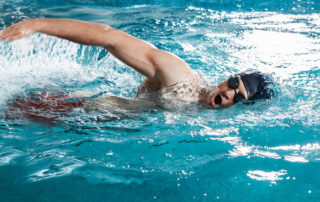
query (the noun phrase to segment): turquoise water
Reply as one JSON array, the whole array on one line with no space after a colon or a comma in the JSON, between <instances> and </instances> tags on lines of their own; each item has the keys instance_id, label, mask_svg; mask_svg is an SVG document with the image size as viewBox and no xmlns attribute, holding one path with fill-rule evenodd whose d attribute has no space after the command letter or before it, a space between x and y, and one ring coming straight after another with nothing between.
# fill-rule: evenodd
<instances>
[{"instance_id":1,"label":"turquoise water","mask_svg":"<svg viewBox=\"0 0 320 202\"><path fill-rule=\"evenodd\" d=\"M222 110L205 109L197 107L171 109L127 110L115 109L94 113L86 113L80 109L76 109L48 124L46 118L57 115L49 111L41 111L37 120L23 116L19 110L12 110L9 106L18 96L27 97L31 92L52 91L92 93L98 95L107 93L127 98L134 96L143 77L127 67L101 48L84 46L40 34L34 34L28 38L11 43L0 42L0 201L217 201L319 201L320 141L319 137L320 125L320 84L320 6L317 0L277 1L173 1L110 1L100 0L41 1L17 0L0 2L0 29L22 20L38 17L72 18L107 24L155 44L159 48L172 52L185 60L192 68L213 85L225 80L229 75L250 69L257 69L272 75L277 84L278 97L269 101L250 106L238 105Z\"/></svg>"}]
</instances>

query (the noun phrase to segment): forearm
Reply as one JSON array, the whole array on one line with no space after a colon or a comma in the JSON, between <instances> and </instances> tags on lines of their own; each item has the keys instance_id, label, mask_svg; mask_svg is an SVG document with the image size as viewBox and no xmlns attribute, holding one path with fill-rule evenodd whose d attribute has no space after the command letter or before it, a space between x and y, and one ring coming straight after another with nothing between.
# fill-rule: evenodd
<instances>
[{"instance_id":1,"label":"forearm","mask_svg":"<svg viewBox=\"0 0 320 202\"><path fill-rule=\"evenodd\" d=\"M150 79L164 86L169 86L182 80L187 76L191 74L189 66L181 59L165 51L161 51L152 45L140 39L134 37L126 33L102 24L66 19L34 19L11 25L0 32L0 39L6 40L8 42L24 38L35 32L39 32L69 40L81 44L97 46L101 46L107 49L110 53L129 66L133 68Z\"/></svg>"},{"instance_id":2,"label":"forearm","mask_svg":"<svg viewBox=\"0 0 320 202\"><path fill-rule=\"evenodd\" d=\"M109 44L108 33L114 29L110 27L102 24L80 21L76 20L64 19L35 19L31 20L33 25L33 32L40 32L45 34L54 36L72 41L81 44L107 47Z\"/></svg>"}]
</instances>

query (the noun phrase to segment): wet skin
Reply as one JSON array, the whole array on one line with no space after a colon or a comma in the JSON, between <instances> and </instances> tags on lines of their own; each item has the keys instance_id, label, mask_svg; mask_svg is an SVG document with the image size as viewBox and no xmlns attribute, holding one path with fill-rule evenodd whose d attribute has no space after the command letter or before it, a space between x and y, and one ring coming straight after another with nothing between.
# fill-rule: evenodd
<instances>
[{"instance_id":1,"label":"wet skin","mask_svg":"<svg viewBox=\"0 0 320 202\"><path fill-rule=\"evenodd\" d=\"M228 85L228 81L226 80L218 85L218 89L210 91L207 97L207 104L211 105L215 108L222 108L220 107L226 108L231 106L235 104L233 100L235 95L235 90L229 87ZM244 85L241 79L239 77L239 86L236 90L237 93L243 95L246 101L248 98L247 93Z\"/></svg>"},{"instance_id":2,"label":"wet skin","mask_svg":"<svg viewBox=\"0 0 320 202\"><path fill-rule=\"evenodd\" d=\"M0 31L0 38L8 42L24 38L35 32L38 32L49 35L72 41L80 44L103 47L121 61L137 71L161 88L169 87L180 82L202 80L191 69L187 63L177 56L165 51L159 49L149 43L106 25L82 21L67 19L32 19L12 25L4 30ZM198 93L197 101L203 102L216 108L224 107L228 107L234 104L235 90L228 87L228 82L224 81L216 87L212 85L211 90L200 88L196 88ZM247 99L245 88L240 78L239 85L236 92L241 94Z\"/></svg>"}]
</instances>

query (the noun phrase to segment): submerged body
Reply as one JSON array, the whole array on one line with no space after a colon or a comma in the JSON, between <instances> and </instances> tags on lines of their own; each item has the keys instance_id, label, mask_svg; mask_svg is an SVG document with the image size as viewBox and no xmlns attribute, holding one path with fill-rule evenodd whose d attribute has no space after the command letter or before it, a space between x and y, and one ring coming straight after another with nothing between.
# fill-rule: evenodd
<instances>
[{"instance_id":1,"label":"submerged body","mask_svg":"<svg viewBox=\"0 0 320 202\"><path fill-rule=\"evenodd\" d=\"M199 78L195 77L193 80L180 82L171 86L161 88L160 86L147 79L138 87L137 93L135 97L130 99L108 94L103 95L97 98L91 99L84 102L84 108L87 112L98 111L109 111L115 109L125 110L130 111L135 110L140 111L150 109L155 109L159 108L164 109L176 109L177 107L194 103L198 103L198 99L199 93L202 89L206 88L210 88L208 84L204 82Z\"/></svg>"}]
</instances>

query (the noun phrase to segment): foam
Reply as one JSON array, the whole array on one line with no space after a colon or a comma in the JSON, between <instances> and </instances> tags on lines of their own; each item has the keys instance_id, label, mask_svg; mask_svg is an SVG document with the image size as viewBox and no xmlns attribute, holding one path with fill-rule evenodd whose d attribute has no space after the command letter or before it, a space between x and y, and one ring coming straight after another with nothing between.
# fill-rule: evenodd
<instances>
[{"instance_id":1,"label":"foam","mask_svg":"<svg viewBox=\"0 0 320 202\"><path fill-rule=\"evenodd\" d=\"M102 77L109 81L114 81L117 86L126 86L124 90L120 90L120 94L126 94L128 88L136 84L134 77L130 71L125 72L125 70L120 73L119 69L127 68L108 53L104 56L99 55L103 48L83 46L64 40L41 34L34 34L28 38L8 43L0 41L0 106L3 106L7 100L29 89L38 89L42 90L47 88L54 89L69 88L71 89L94 80ZM105 81L106 85L96 86L95 89L89 89L88 91L98 92L107 90L111 87ZM84 91L87 89L81 89Z\"/></svg>"}]
</instances>

